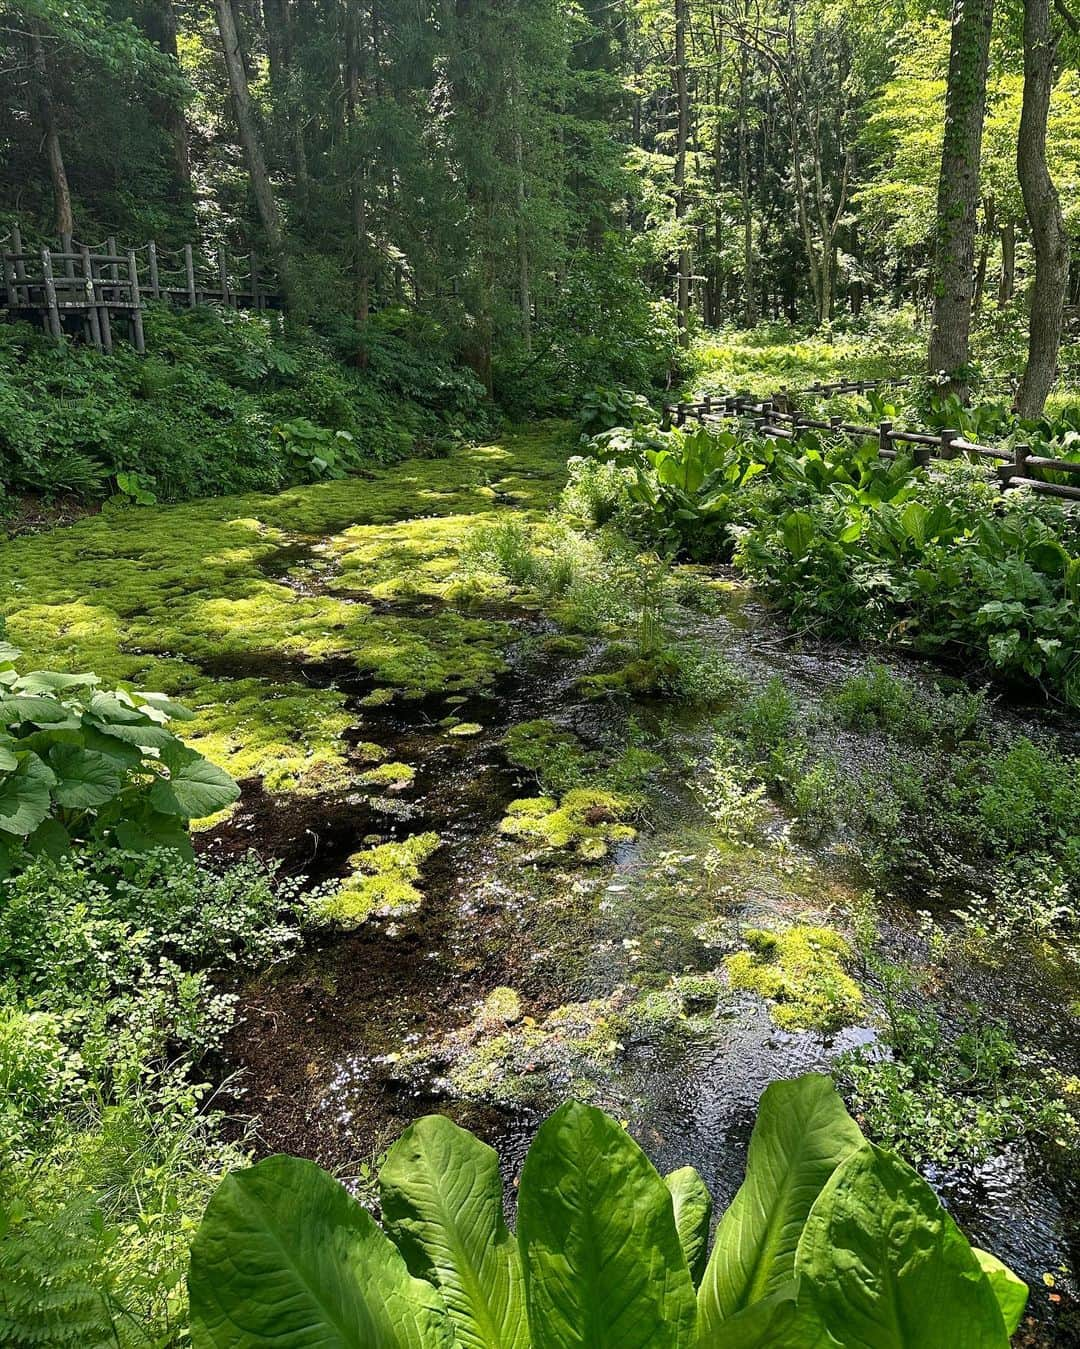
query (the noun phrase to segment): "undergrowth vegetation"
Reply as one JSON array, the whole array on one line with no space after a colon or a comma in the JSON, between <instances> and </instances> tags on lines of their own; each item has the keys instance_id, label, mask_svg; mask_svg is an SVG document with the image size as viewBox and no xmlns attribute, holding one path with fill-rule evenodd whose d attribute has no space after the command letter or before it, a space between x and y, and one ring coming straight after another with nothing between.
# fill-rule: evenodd
<instances>
[{"instance_id":1,"label":"undergrowth vegetation","mask_svg":"<svg viewBox=\"0 0 1080 1349\"><path fill-rule=\"evenodd\" d=\"M784 610L795 627L821 637L884 641L994 672L1014 683L1026 683L1074 705L1080 700L1080 518L1065 505L1018 490L1002 495L983 470L959 461L924 470L904 454L892 462L879 459L875 440L857 446L827 433L804 433L796 445L735 430L661 428L655 421L603 431L587 442L589 456L572 462L567 507L596 526L610 521L645 545L696 560L734 560ZM1068 452L1076 444L1061 431Z\"/></svg>"},{"instance_id":2,"label":"undergrowth vegetation","mask_svg":"<svg viewBox=\"0 0 1080 1349\"><path fill-rule=\"evenodd\" d=\"M0 325L0 490L5 493L72 494L83 499L170 500L281 487L404 457L419 447L438 448L488 425L492 415L476 378L454 365L435 332L414 328L408 316L391 309L369 325L363 370L355 364L355 338L345 331L327 336L264 315L207 307L188 312L153 305L145 316L149 354L141 356L122 343L107 358L84 346L58 345L26 323Z\"/></svg>"}]
</instances>

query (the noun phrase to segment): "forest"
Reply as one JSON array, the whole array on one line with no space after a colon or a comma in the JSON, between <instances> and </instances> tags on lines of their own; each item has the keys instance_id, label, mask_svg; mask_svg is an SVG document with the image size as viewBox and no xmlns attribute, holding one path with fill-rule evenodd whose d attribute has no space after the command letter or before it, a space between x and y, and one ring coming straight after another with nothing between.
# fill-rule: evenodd
<instances>
[{"instance_id":1,"label":"forest","mask_svg":"<svg viewBox=\"0 0 1080 1349\"><path fill-rule=\"evenodd\" d=\"M1080 6L1071 0L0 0L0 1305L0 1347L32 1349L1080 1349Z\"/></svg>"}]
</instances>

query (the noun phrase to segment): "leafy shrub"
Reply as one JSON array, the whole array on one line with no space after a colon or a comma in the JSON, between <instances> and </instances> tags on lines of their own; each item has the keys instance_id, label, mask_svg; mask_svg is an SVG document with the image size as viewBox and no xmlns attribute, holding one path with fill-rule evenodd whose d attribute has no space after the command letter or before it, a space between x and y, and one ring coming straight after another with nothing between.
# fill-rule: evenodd
<instances>
[{"instance_id":1,"label":"leafy shrub","mask_svg":"<svg viewBox=\"0 0 1080 1349\"><path fill-rule=\"evenodd\" d=\"M215 813L236 799L240 791L231 777L178 739L167 727L169 719L189 716L185 709L159 694L100 690L97 675L36 671L20 676L13 663L20 653L8 644L0 644L0 866L8 869L22 852L59 854L77 842L110 842L131 850L164 844L188 852L187 822Z\"/></svg>"},{"instance_id":2,"label":"leafy shrub","mask_svg":"<svg viewBox=\"0 0 1080 1349\"><path fill-rule=\"evenodd\" d=\"M246 1160L241 1148L226 1141L198 1065L217 1049L233 1021L235 1000L226 983L233 967L277 960L296 948L298 893L251 858L219 875L166 849L136 854L87 848L56 859L38 857L16 876L0 881L0 1241L0 1343L70 1345L77 1348L175 1342L185 1319L182 1274L191 1233L217 1177Z\"/></svg>"},{"instance_id":3,"label":"leafy shrub","mask_svg":"<svg viewBox=\"0 0 1080 1349\"><path fill-rule=\"evenodd\" d=\"M644 396L627 389L611 389L597 388L586 394L581 401L580 422L582 433L585 437L591 437L618 427L637 427L643 425L654 425L660 420L649 402Z\"/></svg>"},{"instance_id":4,"label":"leafy shrub","mask_svg":"<svg viewBox=\"0 0 1080 1349\"><path fill-rule=\"evenodd\" d=\"M793 1349L823 1340L844 1345L867 1326L877 1346L1006 1346L1024 1310L1027 1288L992 1256L973 1250L922 1179L895 1156L866 1142L826 1079L813 1075L767 1088L751 1140L746 1180L719 1224L709 1254L710 1195L691 1167L662 1179L630 1137L602 1112L570 1101L540 1127L524 1164L518 1193L516 1241L505 1223L497 1154L441 1115L413 1124L390 1151L378 1177L385 1232L332 1178L308 1161L276 1156L225 1179L212 1200L192 1248L189 1284L195 1349L262 1345L270 1338L339 1336L344 1325L355 1344L508 1345L546 1349L609 1344L625 1349L758 1344Z\"/></svg>"},{"instance_id":5,"label":"leafy shrub","mask_svg":"<svg viewBox=\"0 0 1080 1349\"><path fill-rule=\"evenodd\" d=\"M309 482L345 477L353 437L346 431L333 431L317 426L306 418L298 418L276 425L273 433L283 446L289 478L295 481Z\"/></svg>"},{"instance_id":6,"label":"leafy shrub","mask_svg":"<svg viewBox=\"0 0 1080 1349\"><path fill-rule=\"evenodd\" d=\"M854 446L844 439L803 434L797 444L699 428L692 432L640 432L620 428L593 439L592 452L615 462L622 473L603 482L614 503L599 498L604 511L640 541L698 560L725 559L735 548L735 560L789 615L795 626L826 636L896 641L928 654L947 656L1080 703L1080 527L1059 504L1015 491L1003 496L980 469L958 462L929 474L903 455L891 462L880 460L875 441ZM595 511L595 477L583 497L581 472L572 483L580 504Z\"/></svg>"}]
</instances>

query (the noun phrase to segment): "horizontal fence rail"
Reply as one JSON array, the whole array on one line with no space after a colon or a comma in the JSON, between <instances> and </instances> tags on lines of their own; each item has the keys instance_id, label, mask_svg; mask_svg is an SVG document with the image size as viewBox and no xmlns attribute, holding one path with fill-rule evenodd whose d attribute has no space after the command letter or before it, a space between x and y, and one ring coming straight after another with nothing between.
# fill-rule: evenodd
<instances>
[{"instance_id":1,"label":"horizontal fence rail","mask_svg":"<svg viewBox=\"0 0 1080 1349\"><path fill-rule=\"evenodd\" d=\"M859 394L885 387L909 387L913 382L911 378L817 383L810 388L793 392L782 388L764 400L738 395L707 397L697 402L682 402L665 406L665 422L681 426L691 419L707 424L734 419L751 421L758 435L797 442L803 432L818 430L858 440L877 439L879 457L893 460L909 446L916 464L927 467L933 459L952 460L961 457L996 462L1001 490L1023 486L1037 493L1080 502L1080 462L1033 455L1030 445L1018 445L1011 449L982 445L966 440L958 430L925 431L897 429L892 421L881 421L875 426L846 422L841 417L817 418L792 408L791 399ZM1040 476L1044 472L1055 472L1076 481L1055 483Z\"/></svg>"},{"instance_id":2,"label":"horizontal fence rail","mask_svg":"<svg viewBox=\"0 0 1080 1349\"><path fill-rule=\"evenodd\" d=\"M250 253L242 267L220 247L210 262L190 243L175 251L161 250L154 240L138 248L119 248L113 237L91 248L65 235L58 250L44 247L36 251L24 250L20 229L16 225L5 242L11 246L2 253L6 308L15 315L34 317L60 342L68 332L81 332L99 351L112 352L114 321L122 321L137 352L146 351L142 314L146 298L188 307L209 303L260 310L280 308L280 297L273 277L260 272L257 254Z\"/></svg>"}]
</instances>

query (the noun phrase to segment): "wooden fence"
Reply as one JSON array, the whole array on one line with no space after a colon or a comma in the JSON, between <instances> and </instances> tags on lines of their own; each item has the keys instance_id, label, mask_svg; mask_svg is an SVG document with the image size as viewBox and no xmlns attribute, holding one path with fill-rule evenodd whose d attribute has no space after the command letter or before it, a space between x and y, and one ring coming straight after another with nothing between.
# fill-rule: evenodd
<instances>
[{"instance_id":1,"label":"wooden fence","mask_svg":"<svg viewBox=\"0 0 1080 1349\"><path fill-rule=\"evenodd\" d=\"M236 308L277 309L281 303L272 278L260 272L256 255L251 252L242 268L219 247L212 262L188 243L176 251L159 250L155 240L136 248L119 249L113 237L92 248L64 235L60 249L24 250L20 229L16 225L8 238L12 249L3 253L5 305L12 313L37 320L60 342L67 333L80 333L101 351L112 352L114 323L122 322L132 343L141 354L145 349L142 310L147 298L190 307L211 302Z\"/></svg>"},{"instance_id":2,"label":"wooden fence","mask_svg":"<svg viewBox=\"0 0 1080 1349\"><path fill-rule=\"evenodd\" d=\"M809 389L792 392L782 388L768 398L756 400L748 396L708 397L699 402L673 404L665 408L665 420L682 426L690 418L708 424L731 419L750 420L759 435L796 442L804 431L820 430L862 441L875 438L881 458L892 459L909 448L916 464L927 466L932 459L951 460L962 456L974 461L994 461L1002 490L1023 486L1037 493L1080 502L1080 462L1033 455L1030 445L1018 445L1008 450L967 441L956 428L934 432L896 429L892 421L881 421L875 426L844 422L841 417L817 418L792 408L792 399L864 393L882 387L907 387L913 382L909 379L818 383ZM1074 481L1052 483L1041 476L1044 472L1056 472Z\"/></svg>"}]
</instances>

